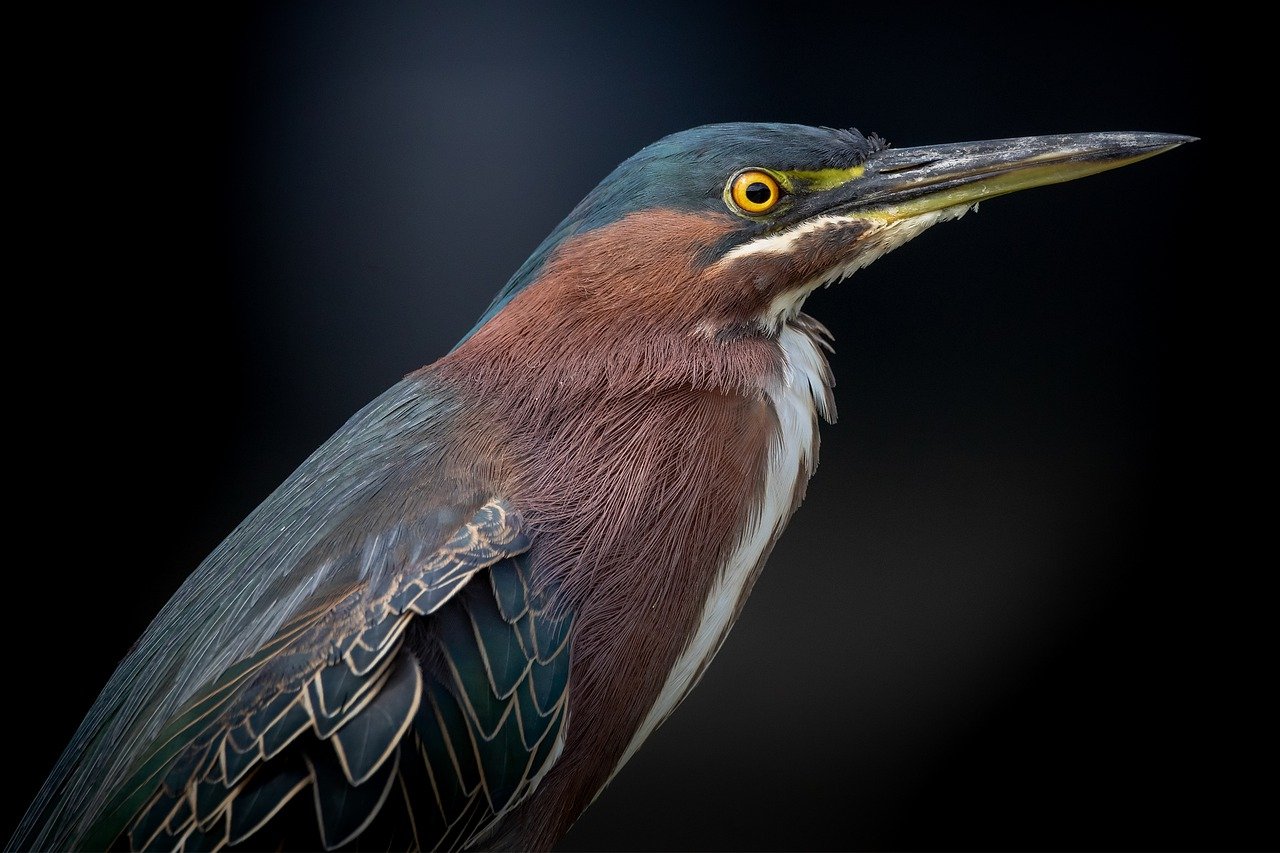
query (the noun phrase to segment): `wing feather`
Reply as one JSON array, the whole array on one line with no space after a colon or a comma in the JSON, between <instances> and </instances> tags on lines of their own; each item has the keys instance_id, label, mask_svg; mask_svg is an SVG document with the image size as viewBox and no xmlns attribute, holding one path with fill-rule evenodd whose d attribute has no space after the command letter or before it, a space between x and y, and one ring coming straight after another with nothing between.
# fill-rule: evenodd
<instances>
[{"instance_id":1,"label":"wing feather","mask_svg":"<svg viewBox=\"0 0 1280 853\"><path fill-rule=\"evenodd\" d=\"M249 664L232 667L225 679L233 688L217 682L192 705L203 715L198 725L181 713L176 721L177 735L163 735L107 811L111 821L123 820L131 847L155 844L161 824L168 827L165 837L182 839L194 831L211 835L220 824L240 841L254 833L309 781L323 792L314 792L321 839L327 847L348 842L350 832L363 829L373 816L365 813L357 821L336 790L328 770L335 767L353 790L351 803L379 808L391 786L385 767L398 761L399 749L421 708L425 680L417 657L403 649L405 631L415 613L398 611L391 602L405 589L414 588L409 607L438 581L455 592L492 561L525 551L530 543L511 509L497 500L484 504L450 541L418 566L405 568L412 578L389 574L385 590L355 589L329 607L311 609L305 631L289 626L287 643L269 642ZM247 790L255 800L236 820L227 819ZM350 650L360 646L373 660L356 669ZM185 821L174 826L173 815L185 801L193 805ZM110 839L120 828L97 826L93 837ZM368 786L374 779L383 788L371 800ZM265 798L274 791L283 801L273 807ZM141 808L129 806L152 791ZM302 775L298 755L310 770ZM452 594L437 598L444 605Z\"/></svg>"},{"instance_id":2,"label":"wing feather","mask_svg":"<svg viewBox=\"0 0 1280 853\"><path fill-rule=\"evenodd\" d=\"M552 589L534 582L531 538L517 510L447 464L435 439L459 408L446 392L413 379L401 383L352 419L231 535L186 582L112 677L9 844L18 849L105 848L122 843L134 849L211 850L234 844L246 847L373 845L458 850L481 842L531 792L560 755L567 724L574 615Z\"/></svg>"}]
</instances>

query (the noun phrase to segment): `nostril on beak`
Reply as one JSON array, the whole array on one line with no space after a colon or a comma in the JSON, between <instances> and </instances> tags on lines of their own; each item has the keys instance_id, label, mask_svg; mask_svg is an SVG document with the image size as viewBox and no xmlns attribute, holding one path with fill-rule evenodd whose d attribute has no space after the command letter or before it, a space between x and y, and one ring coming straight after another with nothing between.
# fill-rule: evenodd
<instances>
[{"instance_id":1,"label":"nostril on beak","mask_svg":"<svg viewBox=\"0 0 1280 853\"><path fill-rule=\"evenodd\" d=\"M888 166L879 170L879 174L896 174L921 168L937 162L943 158L935 156L933 157L927 157L905 163Z\"/></svg>"}]
</instances>

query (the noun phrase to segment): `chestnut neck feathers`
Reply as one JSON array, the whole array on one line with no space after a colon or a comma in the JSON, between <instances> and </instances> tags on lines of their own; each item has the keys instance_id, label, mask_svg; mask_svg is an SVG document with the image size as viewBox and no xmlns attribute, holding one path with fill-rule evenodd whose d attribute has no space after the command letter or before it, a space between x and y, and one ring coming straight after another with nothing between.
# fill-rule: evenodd
<instances>
[{"instance_id":1,"label":"chestnut neck feathers","mask_svg":"<svg viewBox=\"0 0 1280 853\"><path fill-rule=\"evenodd\" d=\"M724 230L714 216L650 210L568 240L547 261L538 280L522 290L492 320L424 374L446 381L481 411L488 429L463 429L456 440L471 452L497 457L495 490L521 508L534 532L533 572L577 612L568 732L564 753L547 776L537 813L510 822L525 829L514 845L535 848L556 838L614 772L663 692L669 675L706 618L706 605L731 558L746 539L752 545L725 603L730 623L782 524L772 518L762 537L747 532L760 518L773 458L787 438L772 395L794 382L813 419L814 397L826 400L825 363L802 366L817 376L800 376L774 334L717 334L737 327L738 303L724 302L689 259ZM816 447L806 447L803 455L791 454L781 481L785 516L795 507ZM816 342L820 327L803 320L791 332ZM708 651L717 648L724 632L717 629Z\"/></svg>"}]
</instances>

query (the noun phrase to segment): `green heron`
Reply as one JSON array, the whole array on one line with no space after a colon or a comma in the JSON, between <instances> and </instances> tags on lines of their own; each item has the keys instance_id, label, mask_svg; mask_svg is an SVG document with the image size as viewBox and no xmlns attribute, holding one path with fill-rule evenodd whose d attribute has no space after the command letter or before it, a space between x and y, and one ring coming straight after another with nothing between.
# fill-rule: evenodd
<instances>
[{"instance_id":1,"label":"green heron","mask_svg":"<svg viewBox=\"0 0 1280 853\"><path fill-rule=\"evenodd\" d=\"M899 149L854 130L742 123L700 127L666 137L626 160L588 195L518 269L467 336L444 358L411 374L360 411L257 508L188 578L115 671L11 839L10 847L198 850L222 847L549 848L695 685L732 626L776 539L801 501L818 455L817 417L834 417L825 328L801 310L812 290L842 279L938 222L956 218L984 199L1115 168L1168 150L1191 138L1155 133L1104 133L1035 137Z\"/></svg>"}]
</instances>

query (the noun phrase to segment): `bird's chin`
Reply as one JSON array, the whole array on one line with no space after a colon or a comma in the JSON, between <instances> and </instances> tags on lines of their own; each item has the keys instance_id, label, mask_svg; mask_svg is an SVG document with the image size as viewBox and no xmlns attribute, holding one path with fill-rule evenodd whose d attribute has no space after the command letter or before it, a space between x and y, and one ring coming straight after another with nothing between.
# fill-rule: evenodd
<instances>
[{"instance_id":1,"label":"bird's chin","mask_svg":"<svg viewBox=\"0 0 1280 853\"><path fill-rule=\"evenodd\" d=\"M855 250L845 259L797 287L775 297L760 317L761 326L778 330L799 315L806 300L815 290L841 281L870 264L888 252L908 242L935 224L960 218L978 205L978 201L964 203L908 215L900 215L891 210L882 210L835 215L827 214L801 224L794 230L810 233L821 230L846 228L855 223L866 229L858 241Z\"/></svg>"}]
</instances>

